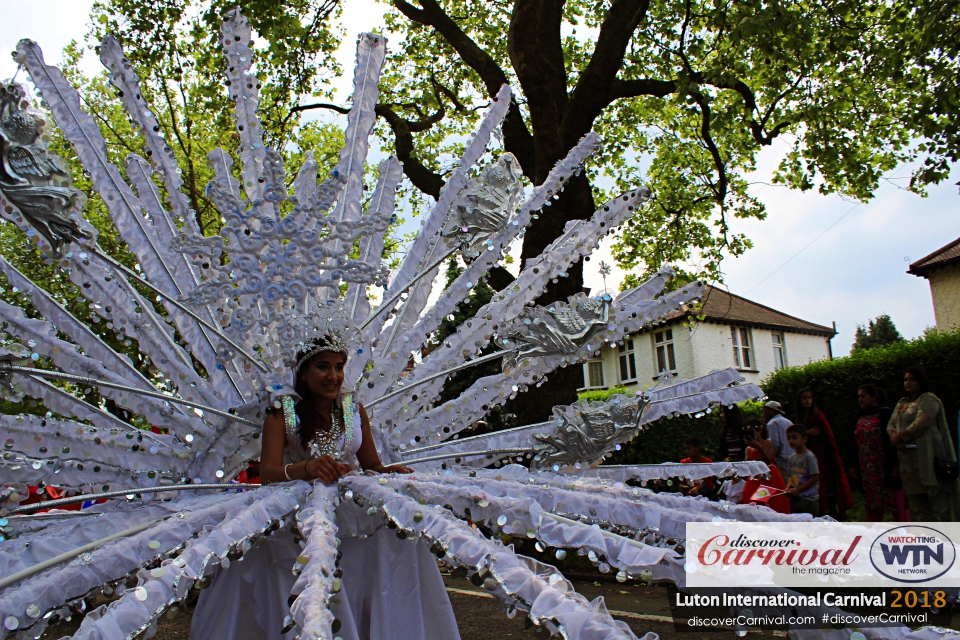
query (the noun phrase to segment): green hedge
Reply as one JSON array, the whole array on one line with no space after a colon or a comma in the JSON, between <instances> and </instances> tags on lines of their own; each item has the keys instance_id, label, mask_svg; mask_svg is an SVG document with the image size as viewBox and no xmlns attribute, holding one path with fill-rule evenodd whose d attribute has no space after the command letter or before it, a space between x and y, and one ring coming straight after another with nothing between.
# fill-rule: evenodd
<instances>
[{"instance_id":1,"label":"green hedge","mask_svg":"<svg viewBox=\"0 0 960 640\"><path fill-rule=\"evenodd\" d=\"M960 331L950 333L931 332L923 338L855 352L849 356L788 368L777 372L761 384L767 396L782 403L789 418L793 419L795 397L800 388L809 387L833 427L840 451L845 460L853 460L855 443L853 432L858 413L857 388L863 383L872 383L885 390L891 408L903 394L902 379L904 369L910 365L921 366L927 374L931 389L944 403L951 432L956 440L957 413L960 408ZM683 442L690 435L698 435L703 445L703 454L715 460L720 430L719 412L714 411L700 419L682 416L653 423L607 462L618 464L653 464L681 459L684 453ZM760 402L741 403L745 418L762 417L762 408ZM601 400L616 390L605 392L590 392L590 399Z\"/></svg>"},{"instance_id":2,"label":"green hedge","mask_svg":"<svg viewBox=\"0 0 960 640\"><path fill-rule=\"evenodd\" d=\"M678 461L685 457L684 442L687 437L694 435L700 438L703 456L716 460L721 426L719 412L715 410L700 418L685 416L662 419L647 426L645 430L628 443L606 463L611 464L656 464L668 461ZM740 405L745 419L762 417L762 405L757 402L745 402Z\"/></svg>"}]
</instances>

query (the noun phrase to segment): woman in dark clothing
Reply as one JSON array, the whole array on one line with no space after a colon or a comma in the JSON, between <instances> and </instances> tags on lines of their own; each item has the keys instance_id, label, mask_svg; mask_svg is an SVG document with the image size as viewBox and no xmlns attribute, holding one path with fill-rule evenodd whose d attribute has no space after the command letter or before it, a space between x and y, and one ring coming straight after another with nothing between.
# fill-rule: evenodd
<instances>
[{"instance_id":1,"label":"woman in dark clothing","mask_svg":"<svg viewBox=\"0 0 960 640\"><path fill-rule=\"evenodd\" d=\"M872 384L864 384L858 388L858 401L861 408L855 430L859 465L851 470L859 473L865 502L866 521L881 522L888 510L896 521L909 521L904 494L900 478L898 454L886 431L892 412L885 404L885 394Z\"/></svg>"},{"instance_id":2,"label":"woman in dark clothing","mask_svg":"<svg viewBox=\"0 0 960 640\"><path fill-rule=\"evenodd\" d=\"M813 395L810 389L804 388L798 393L796 403L796 423L806 426L808 436L807 447L816 456L820 472L819 480L820 514L828 514L835 519L843 520L847 510L853 507L852 494L831 427L822 411L815 406Z\"/></svg>"},{"instance_id":3,"label":"woman in dark clothing","mask_svg":"<svg viewBox=\"0 0 960 640\"><path fill-rule=\"evenodd\" d=\"M744 420L740 409L735 405L722 407L720 416L722 425L719 444L719 460L730 461L744 461L745 446L743 435Z\"/></svg>"}]
</instances>

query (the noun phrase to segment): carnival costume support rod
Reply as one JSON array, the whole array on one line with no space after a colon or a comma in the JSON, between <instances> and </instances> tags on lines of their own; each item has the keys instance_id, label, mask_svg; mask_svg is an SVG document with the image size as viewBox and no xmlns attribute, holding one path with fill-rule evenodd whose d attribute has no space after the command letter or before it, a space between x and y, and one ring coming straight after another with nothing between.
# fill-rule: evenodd
<instances>
[{"instance_id":1,"label":"carnival costume support rod","mask_svg":"<svg viewBox=\"0 0 960 640\"><path fill-rule=\"evenodd\" d=\"M269 372L268 368L254 356L250 354L234 341L196 313L170 295L162 291L132 270L96 248L91 248L90 252L104 260L141 284L165 299L179 310L188 315L205 328L213 332L219 338L223 340L239 353L265 373Z\"/></svg>"},{"instance_id":2,"label":"carnival costume support rod","mask_svg":"<svg viewBox=\"0 0 960 640\"><path fill-rule=\"evenodd\" d=\"M393 307L402 294L410 288L459 249L459 246L455 246L443 254L443 255L411 279L409 283L402 289L394 294L387 300L358 327L361 332L380 315L384 311Z\"/></svg>"},{"instance_id":3,"label":"carnival costume support rod","mask_svg":"<svg viewBox=\"0 0 960 640\"><path fill-rule=\"evenodd\" d=\"M20 512L54 508L59 506L92 500L96 500L137 494L173 491L208 489L254 489L261 488L261 484L227 483L200 483L198 484L182 484L143 488L127 489L91 494L85 494L25 505L20 506L9 510L9 515L14 515Z\"/></svg>"},{"instance_id":4,"label":"carnival costume support rod","mask_svg":"<svg viewBox=\"0 0 960 640\"><path fill-rule=\"evenodd\" d=\"M553 420L548 420L541 423L530 424L465 438L458 441L461 445L471 440L488 438L494 436L501 436L514 432L548 428ZM690 397L698 397L703 393L694 393L674 396L667 398L645 402L642 398L638 398L638 414L637 423L639 428L644 410L653 405ZM451 440L405 451L402 455L411 455L445 447L451 445ZM392 393L378 399L366 406L372 406L376 403L397 394L399 392L390 392ZM481 357L459 366L460 368L480 363ZM501 351L482 357L502 356L509 351ZM418 380L407 386L402 391L408 390L422 382ZM446 373L452 372L459 369L449 369ZM413 461L416 462L426 461L426 459ZM628 465L632 466L644 466L642 465Z\"/></svg>"},{"instance_id":5,"label":"carnival costume support rod","mask_svg":"<svg viewBox=\"0 0 960 640\"><path fill-rule=\"evenodd\" d=\"M435 456L430 456L412 460L404 460L403 463L407 465L432 461L471 457L486 455L492 455L522 453L532 452L532 447L524 448L491 449L476 451L462 452L443 454Z\"/></svg>"},{"instance_id":6,"label":"carnival costume support rod","mask_svg":"<svg viewBox=\"0 0 960 640\"><path fill-rule=\"evenodd\" d=\"M367 409L371 408L381 402L401 394L423 384L458 371L480 364L497 359L510 352L505 350L502 350L473 359L456 366L452 367L410 383L405 386L378 398L370 402L365 405Z\"/></svg>"},{"instance_id":7,"label":"carnival costume support rod","mask_svg":"<svg viewBox=\"0 0 960 640\"><path fill-rule=\"evenodd\" d=\"M128 537L144 531L165 518L159 518L124 530L71 550L27 568L4 578L0 579L0 590L52 567L72 559L82 554L93 550L102 545L119 538Z\"/></svg>"},{"instance_id":8,"label":"carnival costume support rod","mask_svg":"<svg viewBox=\"0 0 960 640\"><path fill-rule=\"evenodd\" d=\"M52 370L46 370L14 365L9 368L11 372L24 374L37 378L49 378L86 383L96 386L108 388L113 388L136 394L165 400L173 403L180 404L215 414L245 424L260 428L262 425L233 414L226 412L198 403L157 392L152 392L137 388L92 378L85 377Z\"/></svg>"}]
</instances>

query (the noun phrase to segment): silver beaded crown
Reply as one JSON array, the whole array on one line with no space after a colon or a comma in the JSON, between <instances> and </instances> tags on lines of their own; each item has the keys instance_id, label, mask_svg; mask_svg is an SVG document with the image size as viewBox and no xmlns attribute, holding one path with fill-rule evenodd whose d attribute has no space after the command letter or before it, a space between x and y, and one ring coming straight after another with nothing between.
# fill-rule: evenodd
<instances>
[{"instance_id":1,"label":"silver beaded crown","mask_svg":"<svg viewBox=\"0 0 960 640\"><path fill-rule=\"evenodd\" d=\"M349 358L351 355L363 352L360 332L350 319L345 308L336 301L330 301L325 304L320 302L316 311L302 318L295 318L293 322L299 322L304 329L296 345L296 354L303 354L293 363L295 370L299 370L305 362L315 355L323 351L333 351L342 353Z\"/></svg>"}]
</instances>

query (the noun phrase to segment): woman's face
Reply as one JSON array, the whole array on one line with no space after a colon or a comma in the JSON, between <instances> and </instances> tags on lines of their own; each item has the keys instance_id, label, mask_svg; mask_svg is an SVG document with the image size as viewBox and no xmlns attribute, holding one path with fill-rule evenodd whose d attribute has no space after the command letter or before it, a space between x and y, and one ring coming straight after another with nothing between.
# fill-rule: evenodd
<instances>
[{"instance_id":1,"label":"woman's face","mask_svg":"<svg viewBox=\"0 0 960 640\"><path fill-rule=\"evenodd\" d=\"M801 396L800 400L802 407L810 409L813 405L813 397L811 392L804 392Z\"/></svg>"},{"instance_id":2,"label":"woman's face","mask_svg":"<svg viewBox=\"0 0 960 640\"><path fill-rule=\"evenodd\" d=\"M323 351L310 359L301 370L301 375L308 390L317 398L335 400L339 394L344 380L344 370L346 358L342 353L331 351Z\"/></svg>"},{"instance_id":3,"label":"woman's face","mask_svg":"<svg viewBox=\"0 0 960 640\"><path fill-rule=\"evenodd\" d=\"M911 395L914 395L918 393L920 389L920 385L916 380L911 373L906 373L904 376L904 388L907 393Z\"/></svg>"},{"instance_id":4,"label":"woman's face","mask_svg":"<svg viewBox=\"0 0 960 640\"><path fill-rule=\"evenodd\" d=\"M864 390L858 390L858 400L860 407L864 409L873 407L877 405L877 399L873 396L868 393Z\"/></svg>"}]
</instances>

